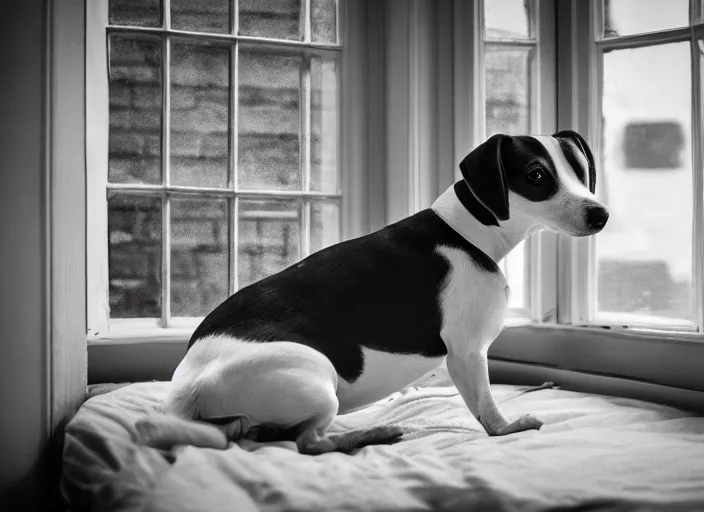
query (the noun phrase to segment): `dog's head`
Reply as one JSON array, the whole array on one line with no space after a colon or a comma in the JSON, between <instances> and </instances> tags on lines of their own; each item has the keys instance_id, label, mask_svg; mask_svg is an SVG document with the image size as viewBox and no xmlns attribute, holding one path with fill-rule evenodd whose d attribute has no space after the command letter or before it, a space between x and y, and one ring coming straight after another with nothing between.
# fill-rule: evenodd
<instances>
[{"instance_id":1,"label":"dog's head","mask_svg":"<svg viewBox=\"0 0 704 512\"><path fill-rule=\"evenodd\" d=\"M593 155L585 140L576 132L567 129L550 136L520 136L494 135L467 155L461 163L460 167L464 180L457 183L455 189L460 200L485 225L498 225L514 216L527 218L546 227L575 236L587 236L601 231L608 220L608 211L595 197L596 174Z\"/></svg>"}]
</instances>

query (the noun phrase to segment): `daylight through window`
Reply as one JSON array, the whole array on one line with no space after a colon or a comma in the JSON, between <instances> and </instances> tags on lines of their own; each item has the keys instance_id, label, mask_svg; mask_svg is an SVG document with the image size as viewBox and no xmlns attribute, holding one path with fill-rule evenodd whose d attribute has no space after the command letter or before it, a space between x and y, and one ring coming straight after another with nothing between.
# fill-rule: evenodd
<instances>
[{"instance_id":1,"label":"daylight through window","mask_svg":"<svg viewBox=\"0 0 704 512\"><path fill-rule=\"evenodd\" d=\"M697 88L701 87L699 76L692 74L701 56L701 43L688 28L696 23L698 15L687 0L606 0L603 5L601 35L596 42L601 73L600 118L601 172L597 183L599 195L611 212L610 222L595 239L598 282L594 320L598 323L616 323L624 325L653 325L694 328L697 324L696 247L700 240L701 210L695 207L696 191L701 189L701 162L696 155L701 141L693 138L693 126L703 121L694 117Z\"/></svg>"}]
</instances>

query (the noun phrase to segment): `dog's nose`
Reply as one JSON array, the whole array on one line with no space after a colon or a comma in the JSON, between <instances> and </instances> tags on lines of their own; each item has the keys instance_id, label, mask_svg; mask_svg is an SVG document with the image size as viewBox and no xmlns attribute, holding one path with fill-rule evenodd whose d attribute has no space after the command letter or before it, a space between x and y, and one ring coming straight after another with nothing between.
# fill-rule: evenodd
<instances>
[{"instance_id":1,"label":"dog's nose","mask_svg":"<svg viewBox=\"0 0 704 512\"><path fill-rule=\"evenodd\" d=\"M599 229L604 227L609 217L609 213L605 208L601 207L591 207L587 209L586 217L587 223L590 228L594 228Z\"/></svg>"}]
</instances>

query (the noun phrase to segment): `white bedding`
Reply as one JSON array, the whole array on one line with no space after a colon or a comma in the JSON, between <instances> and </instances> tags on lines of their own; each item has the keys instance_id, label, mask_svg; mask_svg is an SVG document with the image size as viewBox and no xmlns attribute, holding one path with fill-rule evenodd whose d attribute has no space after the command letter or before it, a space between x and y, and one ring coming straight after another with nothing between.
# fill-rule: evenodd
<instances>
[{"instance_id":1,"label":"white bedding","mask_svg":"<svg viewBox=\"0 0 704 512\"><path fill-rule=\"evenodd\" d=\"M139 444L134 422L157 407L170 384L159 382L133 384L89 399L66 428L62 490L75 510L213 511L280 510L322 511L353 510L542 510L704 510L704 419L693 414L638 401L550 389L521 394L521 387L493 385L494 395L507 416L534 413L546 423L541 430L490 439L467 410L443 371L419 387L410 387L366 409L336 419L331 430L339 432L377 424L402 425L408 432L398 445L366 447L354 455L335 453L312 457L274 446L248 452L234 444L223 450L183 446L166 453Z\"/></svg>"}]
</instances>

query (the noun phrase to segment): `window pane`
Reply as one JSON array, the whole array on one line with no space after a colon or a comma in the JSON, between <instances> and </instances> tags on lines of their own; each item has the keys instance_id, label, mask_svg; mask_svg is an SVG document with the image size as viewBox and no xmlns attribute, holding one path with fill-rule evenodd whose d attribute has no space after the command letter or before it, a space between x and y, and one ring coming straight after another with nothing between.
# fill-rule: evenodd
<instances>
[{"instance_id":1,"label":"window pane","mask_svg":"<svg viewBox=\"0 0 704 512\"><path fill-rule=\"evenodd\" d=\"M532 36L532 31L530 26L530 22L532 14L530 8L531 0L486 0L484 4L485 28L485 37L495 39L526 39Z\"/></svg>"},{"instance_id":2,"label":"window pane","mask_svg":"<svg viewBox=\"0 0 704 512\"><path fill-rule=\"evenodd\" d=\"M497 48L487 44L485 54L486 138L498 133L517 135L530 134L532 129L531 114L533 105L531 104L534 58L535 50L531 48ZM504 267L510 291L509 300L509 308L527 308L529 304L527 298L528 288L526 266L525 243L521 243L505 257ZM515 2L522 8L523 2ZM484 2L487 5L494 2Z\"/></svg>"},{"instance_id":3,"label":"window pane","mask_svg":"<svg viewBox=\"0 0 704 512\"><path fill-rule=\"evenodd\" d=\"M310 0L311 4L311 26L312 32L311 37L313 42L336 43L336 4L336 0Z\"/></svg>"},{"instance_id":4,"label":"window pane","mask_svg":"<svg viewBox=\"0 0 704 512\"><path fill-rule=\"evenodd\" d=\"M604 57L603 112L603 168L598 181L601 196L610 210L610 220L603 232L597 236L598 286L598 311L690 319L692 310L692 197L690 56L688 43L671 44L607 52ZM648 155L645 161L639 153Z\"/></svg>"},{"instance_id":5,"label":"window pane","mask_svg":"<svg viewBox=\"0 0 704 512\"><path fill-rule=\"evenodd\" d=\"M131 36L111 35L110 40L110 63L109 84L110 106L109 151L109 181L113 183L159 183L161 179L161 137L162 115L161 54L161 41L155 38L140 38Z\"/></svg>"},{"instance_id":6,"label":"window pane","mask_svg":"<svg viewBox=\"0 0 704 512\"><path fill-rule=\"evenodd\" d=\"M510 289L509 300L509 308L523 308L528 307L527 292L527 273L525 272L526 256L526 244L524 240L517 246L506 256L505 261L506 277Z\"/></svg>"},{"instance_id":7,"label":"window pane","mask_svg":"<svg viewBox=\"0 0 704 512\"><path fill-rule=\"evenodd\" d=\"M689 0L604 0L604 37L611 37L664 30L688 25L689 17Z\"/></svg>"},{"instance_id":8,"label":"window pane","mask_svg":"<svg viewBox=\"0 0 704 512\"><path fill-rule=\"evenodd\" d=\"M238 182L241 189L300 189L299 167L300 143L300 57L265 53L241 47L239 59L239 113Z\"/></svg>"},{"instance_id":9,"label":"window pane","mask_svg":"<svg viewBox=\"0 0 704 512\"><path fill-rule=\"evenodd\" d=\"M161 234L162 224L161 201L159 197L124 195L112 195L108 200L109 279L110 318L152 318L160 316L161 302Z\"/></svg>"},{"instance_id":10,"label":"window pane","mask_svg":"<svg viewBox=\"0 0 704 512\"><path fill-rule=\"evenodd\" d=\"M275 273L299 260L300 220L299 205L297 201L253 200L240 200L238 216L238 266L239 287L241 288Z\"/></svg>"},{"instance_id":11,"label":"window pane","mask_svg":"<svg viewBox=\"0 0 704 512\"><path fill-rule=\"evenodd\" d=\"M229 73L230 51L229 47L200 44L172 43L171 62L171 140L170 144L171 160L171 184L207 187L226 187L228 182L230 113L229 104Z\"/></svg>"},{"instance_id":12,"label":"window pane","mask_svg":"<svg viewBox=\"0 0 704 512\"><path fill-rule=\"evenodd\" d=\"M340 220L339 203L331 201L313 201L311 204L311 215L310 254L324 248L335 244L340 241Z\"/></svg>"},{"instance_id":13,"label":"window pane","mask_svg":"<svg viewBox=\"0 0 704 512\"><path fill-rule=\"evenodd\" d=\"M227 201L223 199L194 199L172 198L171 203L171 302L172 316L204 316L228 296L228 239L228 216Z\"/></svg>"},{"instance_id":14,"label":"window pane","mask_svg":"<svg viewBox=\"0 0 704 512\"><path fill-rule=\"evenodd\" d=\"M486 133L487 138L497 133L516 134L526 134L531 132L531 78L533 73L534 49L530 48L518 48L506 49L487 46L485 54Z\"/></svg>"},{"instance_id":15,"label":"window pane","mask_svg":"<svg viewBox=\"0 0 704 512\"><path fill-rule=\"evenodd\" d=\"M311 173L310 186L312 190L330 192L337 192L338 186L338 118L336 62L332 60L326 60L315 58L311 60Z\"/></svg>"},{"instance_id":16,"label":"window pane","mask_svg":"<svg viewBox=\"0 0 704 512\"><path fill-rule=\"evenodd\" d=\"M143 26L157 27L162 25L161 8L161 0L109 0L109 23L112 25L120 25Z\"/></svg>"},{"instance_id":17,"label":"window pane","mask_svg":"<svg viewBox=\"0 0 704 512\"><path fill-rule=\"evenodd\" d=\"M276 39L282 39L303 40L301 19L302 15L301 6L301 0L239 0L239 35L262 37Z\"/></svg>"},{"instance_id":18,"label":"window pane","mask_svg":"<svg viewBox=\"0 0 704 512\"><path fill-rule=\"evenodd\" d=\"M173 29L214 33L230 33L229 12L229 8L230 0L171 0L171 25Z\"/></svg>"}]
</instances>

